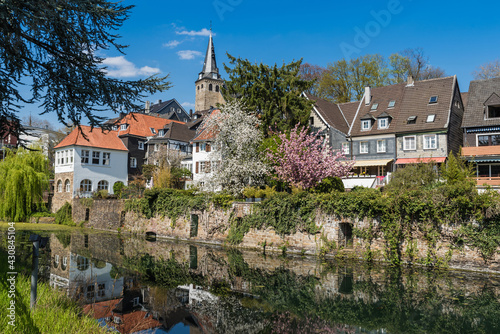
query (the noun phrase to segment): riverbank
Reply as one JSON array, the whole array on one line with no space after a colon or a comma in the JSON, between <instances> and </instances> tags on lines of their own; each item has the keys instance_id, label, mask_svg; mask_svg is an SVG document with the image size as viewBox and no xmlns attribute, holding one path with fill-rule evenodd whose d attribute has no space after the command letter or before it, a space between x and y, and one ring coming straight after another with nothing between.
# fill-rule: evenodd
<instances>
[{"instance_id":1,"label":"riverbank","mask_svg":"<svg viewBox=\"0 0 500 334\"><path fill-rule=\"evenodd\" d=\"M1 289L0 300L0 328L3 328L2 333L17 333L21 334L34 333L55 333L62 334L66 333L71 334L76 333L83 334L106 333L93 318L82 316L82 310L81 306L59 291L52 288L46 283L39 282L37 290L37 305L34 311L30 309L30 293L31 289L29 276L20 275L15 276L15 281L7 281L8 268L7 263L8 258L6 253L0 251L0 273L1 277L0 282ZM26 223L24 227L28 227Z\"/></svg>"}]
</instances>

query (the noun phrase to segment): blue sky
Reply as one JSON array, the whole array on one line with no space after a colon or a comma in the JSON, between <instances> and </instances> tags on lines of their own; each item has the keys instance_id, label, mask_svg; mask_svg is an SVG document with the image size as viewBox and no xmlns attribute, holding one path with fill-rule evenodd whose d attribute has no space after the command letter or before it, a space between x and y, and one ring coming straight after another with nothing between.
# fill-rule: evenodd
<instances>
[{"instance_id":1,"label":"blue sky","mask_svg":"<svg viewBox=\"0 0 500 334\"><path fill-rule=\"evenodd\" d=\"M494 13L500 9L500 4L495 1L485 1L477 2L409 0L369 1L271 1L251 0L170 1L150 0L137 1L125 0L124 5L132 4L136 6L119 32L122 37L121 44L129 45L123 58L117 52L107 51L101 55L107 57L111 75L125 79L139 79L153 73L168 74L174 87L167 91L149 97L149 101L164 100L175 98L188 110L194 107L195 93L194 81L201 70L208 41L208 30L212 21L217 62L224 79L223 63L227 63L226 52L256 62L270 64L288 62L302 58L306 62L322 66L340 59L378 53L386 57L405 48L423 48L432 65L441 67L450 75L457 75L461 91L467 91L474 70L480 65L498 58L500 54L499 32L500 25ZM40 110L35 106L26 106L19 116L36 115ZM55 114L36 116L56 123Z\"/></svg>"}]
</instances>

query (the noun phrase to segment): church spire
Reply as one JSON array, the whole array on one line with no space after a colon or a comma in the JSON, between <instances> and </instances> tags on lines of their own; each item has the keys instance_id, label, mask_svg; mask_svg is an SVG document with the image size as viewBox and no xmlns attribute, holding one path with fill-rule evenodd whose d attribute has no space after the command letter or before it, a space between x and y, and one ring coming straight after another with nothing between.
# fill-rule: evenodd
<instances>
[{"instance_id":1,"label":"church spire","mask_svg":"<svg viewBox=\"0 0 500 334\"><path fill-rule=\"evenodd\" d=\"M214 46L213 44L212 31L210 27L210 35L203 67L202 72L199 73L198 81L199 80L203 79L201 78L222 79L219 73L219 69L217 67Z\"/></svg>"}]
</instances>

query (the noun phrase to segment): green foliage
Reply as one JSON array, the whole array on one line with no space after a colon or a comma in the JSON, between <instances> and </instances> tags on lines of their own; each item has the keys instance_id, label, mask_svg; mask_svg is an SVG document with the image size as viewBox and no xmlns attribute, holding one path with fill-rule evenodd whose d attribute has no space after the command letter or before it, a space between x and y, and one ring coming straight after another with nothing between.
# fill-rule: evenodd
<instances>
[{"instance_id":1,"label":"green foliage","mask_svg":"<svg viewBox=\"0 0 500 334\"><path fill-rule=\"evenodd\" d=\"M217 193L213 195L211 199L213 203L216 208L221 208L225 210L227 210L232 207L233 201L234 203L235 198L229 194L223 193Z\"/></svg>"},{"instance_id":2,"label":"green foliage","mask_svg":"<svg viewBox=\"0 0 500 334\"><path fill-rule=\"evenodd\" d=\"M133 6L125 6L120 3L103 0L84 0L75 2L67 0L47 0L42 3L24 2L5 0L0 8L0 15L7 23L0 26L0 44L2 48L0 60L7 70L2 76L0 90L3 94L0 109L0 124L13 123L15 135L19 133L17 112L21 109L20 102L40 104L44 113L56 113L59 121L66 125L78 126L82 123L88 123L93 127L99 127L107 118L102 116L102 110L137 110L143 108L141 99L157 92L166 90L171 86L166 77L152 76L145 79L127 81L108 76L107 71L103 70L103 57L97 56L113 50L123 53L126 47L118 42L119 35L116 31L127 19ZM1 139L10 129L2 126L0 130Z\"/></svg>"},{"instance_id":3,"label":"green foliage","mask_svg":"<svg viewBox=\"0 0 500 334\"><path fill-rule=\"evenodd\" d=\"M55 222L58 224L66 225L71 226L75 226L75 224L72 219L72 206L67 201L57 212L55 218Z\"/></svg>"},{"instance_id":4,"label":"green foliage","mask_svg":"<svg viewBox=\"0 0 500 334\"><path fill-rule=\"evenodd\" d=\"M389 184L384 188L388 191L394 192L433 187L439 183L436 164L430 163L419 163L417 164L410 164L402 168L398 168L392 175Z\"/></svg>"},{"instance_id":5,"label":"green foliage","mask_svg":"<svg viewBox=\"0 0 500 334\"><path fill-rule=\"evenodd\" d=\"M34 212L36 213L32 213L30 217L34 218L45 217L55 217L55 215L54 213L46 212Z\"/></svg>"},{"instance_id":6,"label":"green foliage","mask_svg":"<svg viewBox=\"0 0 500 334\"><path fill-rule=\"evenodd\" d=\"M315 186L314 191L318 193L330 193L334 191L343 192L346 190L342 181L339 177L328 177L324 179L319 183L319 184Z\"/></svg>"},{"instance_id":7,"label":"green foliage","mask_svg":"<svg viewBox=\"0 0 500 334\"><path fill-rule=\"evenodd\" d=\"M95 192L92 197L96 199L105 199L109 197L109 194L107 190L100 190L96 192Z\"/></svg>"},{"instance_id":8,"label":"green foliage","mask_svg":"<svg viewBox=\"0 0 500 334\"><path fill-rule=\"evenodd\" d=\"M29 150L21 148L14 152L6 150L6 157L0 163L0 218L3 219L17 222L24 221L30 216L33 211L41 211L44 209L43 196L43 192L49 189L49 172L48 161L44 154L39 150Z\"/></svg>"},{"instance_id":9,"label":"green foliage","mask_svg":"<svg viewBox=\"0 0 500 334\"><path fill-rule=\"evenodd\" d=\"M312 107L312 102L300 96L302 92L308 89L313 83L300 79L299 74L301 60L282 65L281 67L262 64L253 64L248 60L227 55L233 68L224 65L225 70L229 77L222 90L224 97L227 102L239 99L248 110L253 112L257 111L260 115L261 127L264 137L268 137L269 129L272 127L279 131L291 130L297 123L307 125Z\"/></svg>"},{"instance_id":10,"label":"green foliage","mask_svg":"<svg viewBox=\"0 0 500 334\"><path fill-rule=\"evenodd\" d=\"M119 181L113 184L113 193L119 198L121 198L122 191L125 186L123 182Z\"/></svg>"}]
</instances>

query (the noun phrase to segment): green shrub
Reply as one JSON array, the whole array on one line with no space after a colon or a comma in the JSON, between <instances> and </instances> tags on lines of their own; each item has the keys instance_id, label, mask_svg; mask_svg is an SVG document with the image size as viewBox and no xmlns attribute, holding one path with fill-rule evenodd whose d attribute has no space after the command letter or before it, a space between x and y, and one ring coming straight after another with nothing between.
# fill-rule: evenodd
<instances>
[{"instance_id":1,"label":"green shrub","mask_svg":"<svg viewBox=\"0 0 500 334\"><path fill-rule=\"evenodd\" d=\"M72 219L72 206L67 201L57 212L55 216L55 222L58 224L66 225L71 226L75 226L75 224Z\"/></svg>"},{"instance_id":2,"label":"green shrub","mask_svg":"<svg viewBox=\"0 0 500 334\"><path fill-rule=\"evenodd\" d=\"M231 208L232 204L235 201L234 197L229 194L223 193L217 193L212 196L212 203L213 201L215 207L224 209L225 210Z\"/></svg>"},{"instance_id":3,"label":"green shrub","mask_svg":"<svg viewBox=\"0 0 500 334\"><path fill-rule=\"evenodd\" d=\"M123 182L119 181L113 184L113 193L119 198L121 197L122 191L124 187L125 187Z\"/></svg>"},{"instance_id":4,"label":"green shrub","mask_svg":"<svg viewBox=\"0 0 500 334\"><path fill-rule=\"evenodd\" d=\"M345 188L343 183L341 179L338 177L328 177L324 179L314 188L314 192L321 193L330 193L334 191L345 192Z\"/></svg>"}]
</instances>

